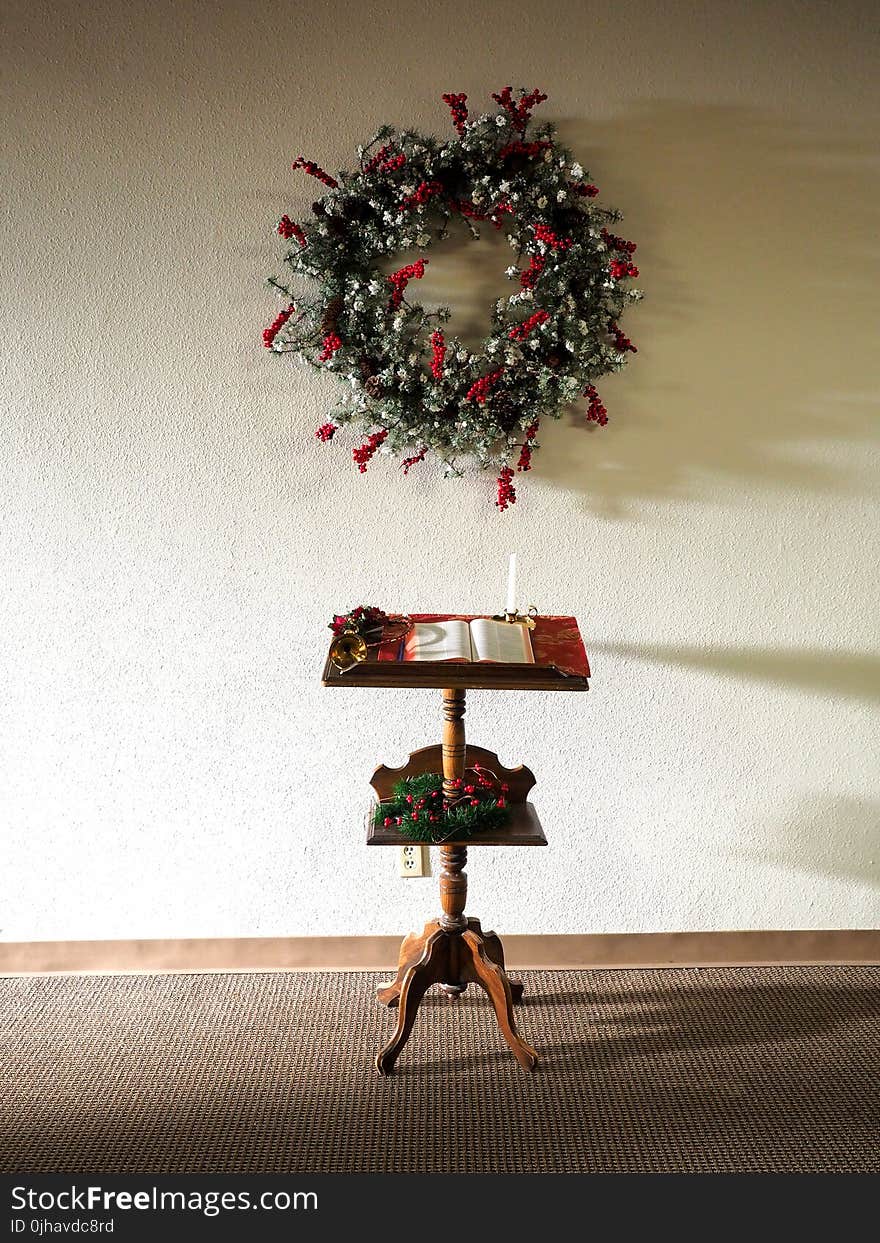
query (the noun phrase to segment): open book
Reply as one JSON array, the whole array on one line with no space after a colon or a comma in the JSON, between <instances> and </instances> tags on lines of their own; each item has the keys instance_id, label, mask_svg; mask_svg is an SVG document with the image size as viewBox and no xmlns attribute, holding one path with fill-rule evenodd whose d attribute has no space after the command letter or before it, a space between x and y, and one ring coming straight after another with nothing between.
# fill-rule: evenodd
<instances>
[{"instance_id":1,"label":"open book","mask_svg":"<svg viewBox=\"0 0 880 1243\"><path fill-rule=\"evenodd\" d=\"M470 621L450 620L415 623L404 644L402 660L407 661L490 662L498 663L535 664L528 628L523 625L477 618Z\"/></svg>"}]
</instances>

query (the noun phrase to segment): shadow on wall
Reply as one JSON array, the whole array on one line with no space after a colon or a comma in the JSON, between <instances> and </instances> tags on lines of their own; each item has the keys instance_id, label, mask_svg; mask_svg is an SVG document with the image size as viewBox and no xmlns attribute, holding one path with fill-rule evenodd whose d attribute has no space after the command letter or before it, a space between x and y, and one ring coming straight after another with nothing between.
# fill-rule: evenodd
<instances>
[{"instance_id":1,"label":"shadow on wall","mask_svg":"<svg viewBox=\"0 0 880 1243\"><path fill-rule=\"evenodd\" d=\"M818 794L809 800L805 800L794 814L767 828L765 843L743 845L734 851L738 860L745 857L789 871L793 868L811 876L827 876L880 888L880 802L846 797L831 797Z\"/></svg>"},{"instance_id":2,"label":"shadow on wall","mask_svg":"<svg viewBox=\"0 0 880 1243\"><path fill-rule=\"evenodd\" d=\"M880 703L880 657L869 653L825 651L814 649L725 648L591 642L590 651L685 668L794 689L800 689L873 703Z\"/></svg>"},{"instance_id":3,"label":"shadow on wall","mask_svg":"<svg viewBox=\"0 0 880 1243\"><path fill-rule=\"evenodd\" d=\"M656 101L606 122L564 121L559 134L601 187L602 199L626 213L620 231L638 241L645 301L628 314L625 327L641 350L620 377L607 377L600 387L613 422L572 435L572 425L584 426L582 410L543 426L536 470L543 479L581 493L587 507L611 516L637 517L640 500L717 500L725 488L746 501L754 487L846 493L867 487L867 476L844 464L837 448L878 441L880 401L863 376L873 366L877 276L875 209L880 189L880 162L872 133L813 127L739 107L699 107Z\"/></svg>"},{"instance_id":4,"label":"shadow on wall","mask_svg":"<svg viewBox=\"0 0 880 1243\"><path fill-rule=\"evenodd\" d=\"M865 653L753 648L721 648L596 642L590 643L590 651L688 669L872 704L880 704L880 657ZM805 800L793 814L763 830L767 840L762 844L749 843L736 848L733 854L808 874L841 878L880 888L880 802L817 793L812 799Z\"/></svg>"}]
</instances>

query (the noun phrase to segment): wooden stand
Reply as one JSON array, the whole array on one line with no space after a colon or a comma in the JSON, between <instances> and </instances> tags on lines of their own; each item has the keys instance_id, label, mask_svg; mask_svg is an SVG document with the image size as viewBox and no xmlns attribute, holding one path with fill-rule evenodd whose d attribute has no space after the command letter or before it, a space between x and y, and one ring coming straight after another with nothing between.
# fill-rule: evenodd
<instances>
[{"instance_id":1,"label":"wooden stand","mask_svg":"<svg viewBox=\"0 0 880 1243\"><path fill-rule=\"evenodd\" d=\"M538 1062L537 1052L518 1035L512 1004L522 998L523 984L506 976L502 943L495 933L482 931L479 920L465 917L467 845L450 843L441 846L440 891L442 914L427 924L421 934L409 934L402 943L396 979L378 990L379 1001L398 1008L398 1021L393 1037L374 1059L378 1072L389 1075L410 1034L421 999L432 984L440 984L449 997L457 998L471 982L480 985L487 993L493 1005L499 1026L519 1065L530 1071ZM444 719L441 751L444 795L456 797L454 781L464 776L467 755L464 729L465 689L444 689L443 694ZM385 789L389 770L381 767L373 777L374 788ZM428 771L423 752L415 754L416 770ZM393 782L415 773L407 764L405 774L393 773ZM530 773L527 789L535 782Z\"/></svg>"},{"instance_id":2,"label":"wooden stand","mask_svg":"<svg viewBox=\"0 0 880 1243\"><path fill-rule=\"evenodd\" d=\"M465 871L468 846L547 846L538 817L527 797L536 780L528 768L507 769L493 752L466 744L464 722L466 690L475 689L514 691L588 691L588 667L584 656L584 674L563 673L552 664L519 665L379 660L373 657L342 672L327 656L322 677L324 687L434 688L443 690L443 718L442 745L427 746L411 754L407 763L399 769L377 768L370 783L380 802L391 798L395 784L402 779L442 771L444 794L456 793L451 784L475 763L486 766L508 785L509 820L502 829L482 831L467 841L448 841L440 847L442 865L440 875L441 913L418 934L409 934L402 943L396 977L378 990L379 1001L398 1009L395 1034L374 1060L380 1074L389 1075L410 1034L421 1000L428 988L437 983L451 999L459 997L471 983L482 987L492 1002L501 1031L521 1068L532 1071L539 1060L535 1050L518 1034L512 1006L522 998L522 984L507 977L501 940L492 932L483 932L478 919L465 917L467 882ZM375 803L368 816L368 846L400 846L412 844L397 828L375 825Z\"/></svg>"}]
</instances>

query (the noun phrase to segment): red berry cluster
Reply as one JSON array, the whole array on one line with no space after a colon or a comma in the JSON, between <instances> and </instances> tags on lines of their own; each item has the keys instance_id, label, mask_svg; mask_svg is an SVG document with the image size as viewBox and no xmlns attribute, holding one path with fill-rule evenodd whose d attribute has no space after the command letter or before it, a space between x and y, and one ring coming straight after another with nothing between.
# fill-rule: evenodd
<instances>
[{"instance_id":1,"label":"red berry cluster","mask_svg":"<svg viewBox=\"0 0 880 1243\"><path fill-rule=\"evenodd\" d=\"M537 240L542 242L553 250L562 251L568 250L572 245L572 239L568 237L560 237L548 226L541 224L533 226L533 231Z\"/></svg>"},{"instance_id":2,"label":"red berry cluster","mask_svg":"<svg viewBox=\"0 0 880 1243\"><path fill-rule=\"evenodd\" d=\"M414 193L405 198L398 206L398 211L403 212L415 206L424 205L442 192L444 186L438 181L422 181Z\"/></svg>"},{"instance_id":3,"label":"red berry cluster","mask_svg":"<svg viewBox=\"0 0 880 1243\"><path fill-rule=\"evenodd\" d=\"M497 480L497 499L495 503L499 510L503 512L511 505L516 504L516 492L513 485L514 471L506 465L502 470Z\"/></svg>"},{"instance_id":4,"label":"red berry cluster","mask_svg":"<svg viewBox=\"0 0 880 1243\"><path fill-rule=\"evenodd\" d=\"M423 447L418 453L410 457L404 459L402 465L404 475L408 474L410 469L415 465L424 461L427 453L427 447Z\"/></svg>"},{"instance_id":5,"label":"red berry cluster","mask_svg":"<svg viewBox=\"0 0 880 1243\"><path fill-rule=\"evenodd\" d=\"M472 766L472 770L475 774L479 786L485 789L491 789L496 785L496 780L489 770L476 763ZM509 792L509 785L503 782L498 784L500 789L503 793Z\"/></svg>"},{"instance_id":6,"label":"red berry cluster","mask_svg":"<svg viewBox=\"0 0 880 1243\"><path fill-rule=\"evenodd\" d=\"M293 163L291 167L294 171L300 168L330 188L337 188L338 182L315 163L300 156Z\"/></svg>"},{"instance_id":7,"label":"red berry cluster","mask_svg":"<svg viewBox=\"0 0 880 1243\"><path fill-rule=\"evenodd\" d=\"M383 610L375 606L358 606L345 615L335 615L329 627L335 634L339 634L351 626L360 631L367 630L385 622L387 615Z\"/></svg>"},{"instance_id":8,"label":"red berry cluster","mask_svg":"<svg viewBox=\"0 0 880 1243\"><path fill-rule=\"evenodd\" d=\"M495 228L500 229L503 225L503 219L505 215L514 215L514 210L511 204L504 199L495 206L490 214L490 218Z\"/></svg>"},{"instance_id":9,"label":"red berry cluster","mask_svg":"<svg viewBox=\"0 0 880 1243\"><path fill-rule=\"evenodd\" d=\"M584 391L584 397L588 398L589 404L586 415L587 421L596 423L601 426L605 426L608 422L607 410L601 400L597 390L592 384L589 384Z\"/></svg>"},{"instance_id":10,"label":"red berry cluster","mask_svg":"<svg viewBox=\"0 0 880 1243\"><path fill-rule=\"evenodd\" d=\"M277 232L282 238L287 239L294 238L302 248L306 245L306 236L302 228L294 222L285 214L278 223Z\"/></svg>"},{"instance_id":11,"label":"red berry cluster","mask_svg":"<svg viewBox=\"0 0 880 1243\"><path fill-rule=\"evenodd\" d=\"M385 162L390 155L393 149L391 145L387 144L381 146L372 158L364 165L363 170L364 175L369 174Z\"/></svg>"},{"instance_id":12,"label":"red berry cluster","mask_svg":"<svg viewBox=\"0 0 880 1243\"><path fill-rule=\"evenodd\" d=\"M638 352L637 347L634 346L632 342L623 332L615 321L611 320L608 325L609 331L613 334L615 347L619 352Z\"/></svg>"},{"instance_id":13,"label":"red berry cluster","mask_svg":"<svg viewBox=\"0 0 880 1243\"><path fill-rule=\"evenodd\" d=\"M511 329L508 335L511 340L525 340L535 328L549 320L549 313L545 310L539 310L527 319Z\"/></svg>"},{"instance_id":14,"label":"red berry cluster","mask_svg":"<svg viewBox=\"0 0 880 1243\"><path fill-rule=\"evenodd\" d=\"M430 365L430 369L433 376L438 381L443 378L443 372L446 350L445 340L443 332L439 330L435 330L432 334L430 340L432 348L432 360Z\"/></svg>"},{"instance_id":15,"label":"red berry cluster","mask_svg":"<svg viewBox=\"0 0 880 1243\"><path fill-rule=\"evenodd\" d=\"M269 326L263 330L262 335L263 343L266 348L271 348L277 335L280 330L289 319L296 309L292 302L289 306L280 312Z\"/></svg>"},{"instance_id":16,"label":"red berry cluster","mask_svg":"<svg viewBox=\"0 0 880 1243\"><path fill-rule=\"evenodd\" d=\"M379 431L371 434L365 443L352 451L353 460L361 473L365 473L369 462L389 434L386 428Z\"/></svg>"},{"instance_id":17,"label":"red berry cluster","mask_svg":"<svg viewBox=\"0 0 880 1243\"><path fill-rule=\"evenodd\" d=\"M492 98L506 110L515 129L520 133L524 132L529 122L532 110L539 104L548 98L546 94L536 89L528 93L521 93L521 99L515 104L512 98L512 86L507 86L499 93L492 93Z\"/></svg>"},{"instance_id":18,"label":"red berry cluster","mask_svg":"<svg viewBox=\"0 0 880 1243\"><path fill-rule=\"evenodd\" d=\"M422 279L428 260L420 259L413 263L406 265L390 275L387 279L393 290L390 302L391 309L397 309L401 304L405 290L411 279Z\"/></svg>"},{"instance_id":19,"label":"red berry cluster","mask_svg":"<svg viewBox=\"0 0 880 1243\"><path fill-rule=\"evenodd\" d=\"M503 217L507 214L513 214L513 207L508 201L502 200L487 213L481 212L471 200L465 199L460 200L452 199L448 201L449 211L458 212L464 217L481 221L489 219L497 230L503 226Z\"/></svg>"},{"instance_id":20,"label":"red berry cluster","mask_svg":"<svg viewBox=\"0 0 880 1243\"><path fill-rule=\"evenodd\" d=\"M483 220L487 219L487 215L479 211L470 199L449 199L448 204L450 212L460 214L464 217L477 220Z\"/></svg>"},{"instance_id":21,"label":"red berry cluster","mask_svg":"<svg viewBox=\"0 0 880 1243\"><path fill-rule=\"evenodd\" d=\"M520 285L522 289L533 289L537 282L546 265L546 259L543 255L530 256L530 261L529 268L522 272L520 276Z\"/></svg>"},{"instance_id":22,"label":"red berry cluster","mask_svg":"<svg viewBox=\"0 0 880 1243\"><path fill-rule=\"evenodd\" d=\"M315 435L320 441L325 443L330 441L333 437L338 429L336 425L331 422L326 422L317 429Z\"/></svg>"},{"instance_id":23,"label":"red berry cluster","mask_svg":"<svg viewBox=\"0 0 880 1243\"><path fill-rule=\"evenodd\" d=\"M509 792L509 784L499 783L495 775L481 765L475 764L465 771L474 773L475 781L464 781L460 776L449 781L449 786L456 791L461 791L456 796L443 802L443 811L466 802L471 806L479 806L480 798L476 797L482 790L491 796L497 786L501 793L494 798L498 807L505 807L506 801L503 795Z\"/></svg>"},{"instance_id":24,"label":"red berry cluster","mask_svg":"<svg viewBox=\"0 0 880 1243\"><path fill-rule=\"evenodd\" d=\"M434 823L441 821L443 811L447 810L447 804L442 798L442 790L434 789L424 796L417 799L411 794L405 795L405 802L411 806L407 817L417 823L423 814L429 822ZM402 824L403 818L399 816L394 818L388 817L384 818L383 823L386 827Z\"/></svg>"},{"instance_id":25,"label":"red berry cluster","mask_svg":"<svg viewBox=\"0 0 880 1243\"><path fill-rule=\"evenodd\" d=\"M441 98L449 106L454 126L459 135L463 134L465 124L468 118L468 110L466 105L467 95L463 93L444 93Z\"/></svg>"},{"instance_id":26,"label":"red berry cluster","mask_svg":"<svg viewBox=\"0 0 880 1243\"><path fill-rule=\"evenodd\" d=\"M334 331L326 335L322 342L322 350L318 357L318 362L325 362L332 358L341 347L343 343L341 338Z\"/></svg>"},{"instance_id":27,"label":"red berry cluster","mask_svg":"<svg viewBox=\"0 0 880 1243\"><path fill-rule=\"evenodd\" d=\"M596 197L599 193L599 188L591 183L582 183L568 182L569 188L572 193L580 197L586 197L591 198Z\"/></svg>"},{"instance_id":28,"label":"red berry cluster","mask_svg":"<svg viewBox=\"0 0 880 1243\"><path fill-rule=\"evenodd\" d=\"M517 465L517 470L524 472L531 469L531 459L533 448L533 442L537 434L539 427L539 420L537 420L526 429L525 434L524 442L521 447L521 451Z\"/></svg>"},{"instance_id":29,"label":"red berry cluster","mask_svg":"<svg viewBox=\"0 0 880 1243\"><path fill-rule=\"evenodd\" d=\"M548 141L537 141L525 143L520 140L515 140L501 147L498 153L498 159L504 160L517 155L522 155L528 158L533 158L553 145Z\"/></svg>"},{"instance_id":30,"label":"red berry cluster","mask_svg":"<svg viewBox=\"0 0 880 1243\"><path fill-rule=\"evenodd\" d=\"M383 173L397 171L406 163L406 156L402 153L392 154L393 148L389 145L383 145L365 166L363 170L364 175L369 175L377 170Z\"/></svg>"},{"instance_id":31,"label":"red berry cluster","mask_svg":"<svg viewBox=\"0 0 880 1243\"><path fill-rule=\"evenodd\" d=\"M620 253L630 255L634 254L637 248L637 244L612 233L604 228L600 229L600 235L607 247Z\"/></svg>"},{"instance_id":32,"label":"red berry cluster","mask_svg":"<svg viewBox=\"0 0 880 1243\"><path fill-rule=\"evenodd\" d=\"M609 266L609 274L613 280L618 280L627 277L638 277L639 273L638 267L629 261L614 259Z\"/></svg>"},{"instance_id":33,"label":"red berry cluster","mask_svg":"<svg viewBox=\"0 0 880 1243\"><path fill-rule=\"evenodd\" d=\"M473 400L482 405L486 403L492 388L502 377L504 369L500 368L475 381L466 393L465 400Z\"/></svg>"},{"instance_id":34,"label":"red berry cluster","mask_svg":"<svg viewBox=\"0 0 880 1243\"><path fill-rule=\"evenodd\" d=\"M394 172L400 170L406 163L406 155L403 153L397 153L391 157L381 165L380 171L384 173Z\"/></svg>"}]
</instances>

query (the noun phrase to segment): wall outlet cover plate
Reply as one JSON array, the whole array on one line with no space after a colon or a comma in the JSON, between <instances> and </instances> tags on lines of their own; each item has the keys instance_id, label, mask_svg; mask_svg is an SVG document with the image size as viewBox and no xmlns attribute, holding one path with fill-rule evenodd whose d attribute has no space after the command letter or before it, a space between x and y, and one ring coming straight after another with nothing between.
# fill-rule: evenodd
<instances>
[{"instance_id":1,"label":"wall outlet cover plate","mask_svg":"<svg viewBox=\"0 0 880 1243\"><path fill-rule=\"evenodd\" d=\"M415 843L399 847L399 875L405 877L422 877L430 875L430 864L428 846L422 843Z\"/></svg>"}]
</instances>

